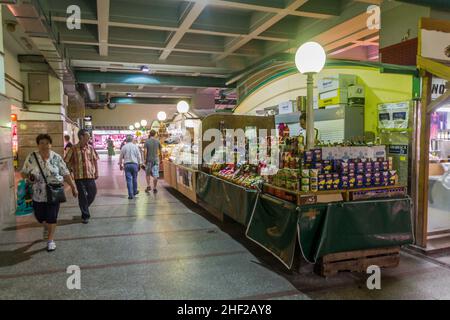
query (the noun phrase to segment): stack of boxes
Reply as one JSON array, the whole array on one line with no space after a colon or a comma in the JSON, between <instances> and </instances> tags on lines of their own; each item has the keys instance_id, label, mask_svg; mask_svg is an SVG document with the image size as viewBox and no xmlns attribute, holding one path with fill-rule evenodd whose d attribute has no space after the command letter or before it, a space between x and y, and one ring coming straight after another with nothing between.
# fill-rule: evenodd
<instances>
[{"instance_id":1,"label":"stack of boxes","mask_svg":"<svg viewBox=\"0 0 450 320\"><path fill-rule=\"evenodd\" d=\"M396 170L393 170L392 158L387 159L383 157L373 158L365 158L322 160L322 149L315 149L314 151L305 151L302 163L301 192L312 192L330 190L339 190L385 186L394 185L398 183L398 175Z\"/></svg>"}]
</instances>

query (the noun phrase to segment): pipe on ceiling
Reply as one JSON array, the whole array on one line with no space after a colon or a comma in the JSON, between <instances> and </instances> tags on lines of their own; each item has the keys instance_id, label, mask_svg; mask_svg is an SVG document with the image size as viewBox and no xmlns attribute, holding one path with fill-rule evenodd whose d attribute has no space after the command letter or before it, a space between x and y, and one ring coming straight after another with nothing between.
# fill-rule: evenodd
<instances>
[{"instance_id":1,"label":"pipe on ceiling","mask_svg":"<svg viewBox=\"0 0 450 320\"><path fill-rule=\"evenodd\" d=\"M94 102L96 99L96 94L93 85L90 83L85 83L84 86L84 88L87 94L88 99L92 102Z\"/></svg>"}]
</instances>

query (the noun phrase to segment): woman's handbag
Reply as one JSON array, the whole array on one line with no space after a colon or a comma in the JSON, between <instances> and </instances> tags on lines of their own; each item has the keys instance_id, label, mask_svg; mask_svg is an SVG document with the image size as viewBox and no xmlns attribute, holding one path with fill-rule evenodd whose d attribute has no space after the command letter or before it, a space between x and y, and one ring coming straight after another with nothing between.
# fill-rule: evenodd
<instances>
[{"instance_id":1,"label":"woman's handbag","mask_svg":"<svg viewBox=\"0 0 450 320\"><path fill-rule=\"evenodd\" d=\"M47 203L50 204L55 204L62 203L67 201L66 198L64 191L64 184L60 183L54 184L49 184L44 174L37 157L35 152L33 152L33 154L46 184L47 199Z\"/></svg>"}]
</instances>

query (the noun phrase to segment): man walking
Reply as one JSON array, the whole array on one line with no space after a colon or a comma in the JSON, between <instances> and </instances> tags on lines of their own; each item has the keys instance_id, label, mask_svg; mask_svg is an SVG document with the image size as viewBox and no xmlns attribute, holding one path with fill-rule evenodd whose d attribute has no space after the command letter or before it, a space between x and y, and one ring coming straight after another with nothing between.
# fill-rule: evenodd
<instances>
[{"instance_id":1,"label":"man walking","mask_svg":"<svg viewBox=\"0 0 450 320\"><path fill-rule=\"evenodd\" d=\"M139 193L137 185L137 180L139 169L142 163L141 153L138 146L133 143L133 138L130 134L126 139L126 143L121 150L119 161L120 170L125 170L125 174L126 178L128 193L128 199L132 199Z\"/></svg>"},{"instance_id":2,"label":"man walking","mask_svg":"<svg viewBox=\"0 0 450 320\"><path fill-rule=\"evenodd\" d=\"M145 156L144 156L146 163L146 173L147 187L145 191L148 194L151 190L151 177L153 177L153 192L156 193L157 191L157 184L159 176L159 166L161 155L162 155L161 150L161 145L158 139L155 138L156 134L156 130L151 130L149 135L150 137L146 142L144 146L144 152Z\"/></svg>"},{"instance_id":3,"label":"man walking","mask_svg":"<svg viewBox=\"0 0 450 320\"><path fill-rule=\"evenodd\" d=\"M73 145L70 140L70 136L68 135L64 135L65 144L64 149L64 153L68 152L66 151L73 147Z\"/></svg>"},{"instance_id":4,"label":"man walking","mask_svg":"<svg viewBox=\"0 0 450 320\"><path fill-rule=\"evenodd\" d=\"M95 180L98 179L98 155L94 148L89 144L90 136L89 132L82 128L78 133L79 143L68 150L64 160L73 173L78 193L78 200L82 215L82 221L85 225L89 222L90 216L89 207L93 202L97 193L97 189Z\"/></svg>"}]
</instances>

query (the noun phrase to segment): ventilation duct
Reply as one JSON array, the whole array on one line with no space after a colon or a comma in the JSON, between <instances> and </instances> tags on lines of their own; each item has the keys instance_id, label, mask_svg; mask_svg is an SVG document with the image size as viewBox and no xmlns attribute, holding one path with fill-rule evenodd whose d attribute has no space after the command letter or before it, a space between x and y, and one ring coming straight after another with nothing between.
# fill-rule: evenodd
<instances>
[{"instance_id":1,"label":"ventilation duct","mask_svg":"<svg viewBox=\"0 0 450 320\"><path fill-rule=\"evenodd\" d=\"M75 79L72 70L68 67L68 63L63 54L61 48L58 47L56 37L52 30L44 13L40 6L38 1L32 0L27 1L22 1L18 4L8 4L8 8L15 17L29 38L42 54L52 70L59 79L64 82L65 87L68 86L74 85Z\"/></svg>"}]
</instances>

